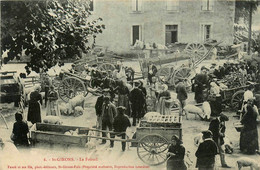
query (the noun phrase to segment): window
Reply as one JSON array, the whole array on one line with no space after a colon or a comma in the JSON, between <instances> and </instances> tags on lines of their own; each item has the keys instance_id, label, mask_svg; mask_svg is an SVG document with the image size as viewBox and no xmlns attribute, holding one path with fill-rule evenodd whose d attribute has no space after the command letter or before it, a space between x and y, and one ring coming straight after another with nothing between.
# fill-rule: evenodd
<instances>
[{"instance_id":1,"label":"window","mask_svg":"<svg viewBox=\"0 0 260 170\"><path fill-rule=\"evenodd\" d=\"M165 44L168 45L173 43L178 42L178 25L166 25L165 30L165 38L166 36L165 41L166 41Z\"/></svg>"},{"instance_id":2,"label":"window","mask_svg":"<svg viewBox=\"0 0 260 170\"><path fill-rule=\"evenodd\" d=\"M169 11L177 11L179 7L179 0L167 0L166 3L166 10Z\"/></svg>"},{"instance_id":3,"label":"window","mask_svg":"<svg viewBox=\"0 0 260 170\"><path fill-rule=\"evenodd\" d=\"M94 11L94 0L90 0L89 9L90 11Z\"/></svg>"},{"instance_id":4,"label":"window","mask_svg":"<svg viewBox=\"0 0 260 170\"><path fill-rule=\"evenodd\" d=\"M202 0L202 4L201 9L204 11L211 11L213 8L213 0Z\"/></svg>"},{"instance_id":5,"label":"window","mask_svg":"<svg viewBox=\"0 0 260 170\"><path fill-rule=\"evenodd\" d=\"M133 25L132 28L132 45L134 45L136 41L137 40L141 40L141 26L139 25Z\"/></svg>"},{"instance_id":6,"label":"window","mask_svg":"<svg viewBox=\"0 0 260 170\"><path fill-rule=\"evenodd\" d=\"M212 26L208 24L203 24L202 27L201 31L202 29L202 35L201 33L202 37L202 40L205 41L212 38L210 37L212 36L211 33Z\"/></svg>"},{"instance_id":7,"label":"window","mask_svg":"<svg viewBox=\"0 0 260 170\"><path fill-rule=\"evenodd\" d=\"M140 12L142 9L142 4L141 0L132 0L132 11L136 12Z\"/></svg>"}]
</instances>

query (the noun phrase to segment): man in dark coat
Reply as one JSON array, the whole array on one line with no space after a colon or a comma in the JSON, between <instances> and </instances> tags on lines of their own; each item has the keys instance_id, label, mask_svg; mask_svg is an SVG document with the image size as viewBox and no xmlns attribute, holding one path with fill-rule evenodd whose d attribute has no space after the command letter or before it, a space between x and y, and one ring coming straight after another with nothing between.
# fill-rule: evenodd
<instances>
[{"instance_id":1,"label":"man in dark coat","mask_svg":"<svg viewBox=\"0 0 260 170\"><path fill-rule=\"evenodd\" d=\"M114 132L116 132L116 135L122 138L123 139L127 138L126 137L126 133L125 133L127 128L132 126L131 125L129 118L124 114L124 113L126 109L125 107L121 106L119 106L117 110L118 110L118 115L115 117L113 125L114 127ZM126 143L127 142L122 142L122 150L125 151Z\"/></svg>"},{"instance_id":2,"label":"man in dark coat","mask_svg":"<svg viewBox=\"0 0 260 170\"><path fill-rule=\"evenodd\" d=\"M225 160L225 153L223 145L224 145L225 129L226 129L225 125L225 121L227 121L229 120L227 116L221 113L220 116L215 119L214 119L210 122L209 129L213 134L213 139L217 145L219 150L220 158L222 167L229 168L230 168L227 164Z\"/></svg>"},{"instance_id":3,"label":"man in dark coat","mask_svg":"<svg viewBox=\"0 0 260 170\"><path fill-rule=\"evenodd\" d=\"M205 98L206 93L205 95L204 93L207 89L209 86L209 79L207 73L208 69L207 68L203 66L201 69L201 73L196 75L195 78L195 99L197 103L201 103L204 102Z\"/></svg>"},{"instance_id":4,"label":"man in dark coat","mask_svg":"<svg viewBox=\"0 0 260 170\"><path fill-rule=\"evenodd\" d=\"M34 91L29 94L30 98L29 100L28 115L27 120L34 124L35 123L37 122L41 122L41 111L42 99L42 95L41 97L40 91L41 87L37 85L35 87L35 91Z\"/></svg>"},{"instance_id":5,"label":"man in dark coat","mask_svg":"<svg viewBox=\"0 0 260 170\"><path fill-rule=\"evenodd\" d=\"M97 119L97 127L98 129L102 129L101 124L102 126L102 117L101 119L102 113L102 109L104 98L104 97L109 95L109 89L105 89L102 91L102 95L98 97L96 102L95 107Z\"/></svg>"},{"instance_id":6,"label":"man in dark coat","mask_svg":"<svg viewBox=\"0 0 260 170\"><path fill-rule=\"evenodd\" d=\"M182 81L178 83L176 88L177 98L179 101L180 105L179 114L182 115L183 113L183 108L184 108L186 104L186 100L188 97L185 85L184 85L183 81Z\"/></svg>"},{"instance_id":7,"label":"man in dark coat","mask_svg":"<svg viewBox=\"0 0 260 170\"><path fill-rule=\"evenodd\" d=\"M202 132L203 134L202 139L203 137L203 141L199 146L195 154L195 155L197 158L196 168L197 166L198 168L198 170L214 170L215 168L215 155L217 155L218 151L217 145L216 144L212 139L212 132L208 130Z\"/></svg>"},{"instance_id":8,"label":"man in dark coat","mask_svg":"<svg viewBox=\"0 0 260 170\"><path fill-rule=\"evenodd\" d=\"M108 127L109 131L113 131L112 130L114 119L117 114L117 110L115 106L111 101L110 103L110 98L106 96L103 101L104 102L102 106L102 116L101 114L102 120L102 130L107 130ZM114 145L114 141L111 140L110 143L110 144L111 149ZM107 137L107 136L105 132L102 132L102 137ZM110 133L110 138L114 138L114 134ZM105 144L106 142L106 140L104 139L102 139L102 144Z\"/></svg>"},{"instance_id":9,"label":"man in dark coat","mask_svg":"<svg viewBox=\"0 0 260 170\"><path fill-rule=\"evenodd\" d=\"M132 108L133 124L133 126L136 126L136 117L138 122L139 122L140 116L141 115L144 104L145 99L144 98L143 92L142 91L139 87L140 83L137 81L133 84L135 85L134 89L130 92L130 100Z\"/></svg>"},{"instance_id":10,"label":"man in dark coat","mask_svg":"<svg viewBox=\"0 0 260 170\"><path fill-rule=\"evenodd\" d=\"M140 79L139 83L140 83L139 87L141 90L143 94L144 98L144 105L142 110L141 117L143 117L147 112L147 106L146 99L147 93L146 89L143 85L143 83Z\"/></svg>"}]
</instances>

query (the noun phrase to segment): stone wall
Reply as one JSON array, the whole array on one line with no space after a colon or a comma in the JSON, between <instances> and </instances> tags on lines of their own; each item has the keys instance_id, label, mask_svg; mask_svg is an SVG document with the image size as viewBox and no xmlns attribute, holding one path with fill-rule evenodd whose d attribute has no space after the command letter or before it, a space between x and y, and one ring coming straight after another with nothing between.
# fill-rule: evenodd
<instances>
[{"instance_id":1,"label":"stone wall","mask_svg":"<svg viewBox=\"0 0 260 170\"><path fill-rule=\"evenodd\" d=\"M94 11L91 17L95 18L99 17L103 18L103 23L107 26L103 33L98 36L96 41L98 45L105 46L110 50L117 52L129 52L131 48L131 39L132 25L141 25L141 36L143 41L148 42L154 42L165 45L165 25L178 25L178 42L182 43L201 42L201 24L208 24L212 25L211 35L211 39L215 39L219 41L223 41L223 44L233 44L233 29L235 5L234 1L218 0L214 0L212 11L202 11L201 8L202 3L201 0L180 0L178 10L170 12L166 10L166 1L158 0L142 0L142 8L141 12L132 12L132 0L94 0Z\"/></svg>"}]
</instances>

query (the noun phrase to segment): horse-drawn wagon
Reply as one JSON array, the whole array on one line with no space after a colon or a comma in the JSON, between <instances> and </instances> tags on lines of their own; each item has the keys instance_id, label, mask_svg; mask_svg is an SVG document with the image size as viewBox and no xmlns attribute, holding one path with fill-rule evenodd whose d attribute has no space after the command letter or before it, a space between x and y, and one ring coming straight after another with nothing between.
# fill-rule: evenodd
<instances>
[{"instance_id":1,"label":"horse-drawn wagon","mask_svg":"<svg viewBox=\"0 0 260 170\"><path fill-rule=\"evenodd\" d=\"M139 60L142 72L145 78L148 73L148 67L150 62L151 62L159 67L158 71L156 75L157 76L159 81L167 84L170 86L175 86L181 81L183 81L186 87L190 88L192 84L191 81L193 77L194 77L196 73L195 70L198 65L205 59L209 57L212 53L214 48L220 44L222 42L218 42L214 43L211 43L207 50L204 44L198 43L191 43L187 44L185 48L182 52L178 52L178 54L170 52L172 53L165 55L159 56L152 58L143 58ZM187 59L189 61L185 64L167 64L174 61L177 61L177 58L173 56L176 55L180 58ZM168 49L161 50L157 49L163 53L163 54L168 53Z\"/></svg>"}]
</instances>

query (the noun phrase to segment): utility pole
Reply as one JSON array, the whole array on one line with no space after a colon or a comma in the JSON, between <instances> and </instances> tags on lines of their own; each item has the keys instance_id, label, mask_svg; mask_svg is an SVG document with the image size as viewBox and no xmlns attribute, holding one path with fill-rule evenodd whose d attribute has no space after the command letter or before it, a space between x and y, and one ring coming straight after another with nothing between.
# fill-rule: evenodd
<instances>
[{"instance_id":1,"label":"utility pole","mask_svg":"<svg viewBox=\"0 0 260 170\"><path fill-rule=\"evenodd\" d=\"M249 8L249 27L248 42L248 55L252 54L251 53L251 38L252 34L251 36L252 32L252 14L253 2L252 4L251 0L249 2L250 7Z\"/></svg>"}]
</instances>

